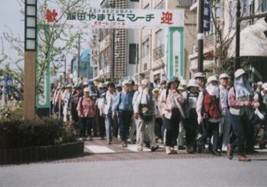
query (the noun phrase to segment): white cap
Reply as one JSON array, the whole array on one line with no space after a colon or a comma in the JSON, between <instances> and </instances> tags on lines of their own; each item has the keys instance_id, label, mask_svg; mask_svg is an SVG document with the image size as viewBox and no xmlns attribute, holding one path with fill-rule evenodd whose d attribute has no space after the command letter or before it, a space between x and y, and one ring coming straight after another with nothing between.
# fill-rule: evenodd
<instances>
[{"instance_id":1,"label":"white cap","mask_svg":"<svg viewBox=\"0 0 267 187\"><path fill-rule=\"evenodd\" d=\"M262 88L263 90L267 91L267 82L265 83L263 83Z\"/></svg>"},{"instance_id":2,"label":"white cap","mask_svg":"<svg viewBox=\"0 0 267 187\"><path fill-rule=\"evenodd\" d=\"M256 85L260 85L259 86L264 84L262 83L264 82L260 81L256 83L258 84Z\"/></svg>"},{"instance_id":3,"label":"white cap","mask_svg":"<svg viewBox=\"0 0 267 187\"><path fill-rule=\"evenodd\" d=\"M192 80L189 80L187 87L187 88L192 87L199 87L199 85L197 84L195 79L190 79Z\"/></svg>"},{"instance_id":4,"label":"white cap","mask_svg":"<svg viewBox=\"0 0 267 187\"><path fill-rule=\"evenodd\" d=\"M123 86L129 85L129 81L128 80L124 80L122 83L122 87Z\"/></svg>"},{"instance_id":5,"label":"white cap","mask_svg":"<svg viewBox=\"0 0 267 187\"><path fill-rule=\"evenodd\" d=\"M89 84L87 83L89 82L85 81L83 82L83 86L85 86Z\"/></svg>"},{"instance_id":6,"label":"white cap","mask_svg":"<svg viewBox=\"0 0 267 187\"><path fill-rule=\"evenodd\" d=\"M239 68L241 69L236 70L234 74L235 78L241 77L240 76L245 74L247 72L243 71L245 70L243 69Z\"/></svg>"},{"instance_id":7,"label":"white cap","mask_svg":"<svg viewBox=\"0 0 267 187\"><path fill-rule=\"evenodd\" d=\"M205 77L204 73L200 72L194 74L194 79L199 78L205 78Z\"/></svg>"},{"instance_id":8,"label":"white cap","mask_svg":"<svg viewBox=\"0 0 267 187\"><path fill-rule=\"evenodd\" d=\"M149 84L149 81L147 79L143 79L141 82L141 85L146 86L150 85Z\"/></svg>"},{"instance_id":9,"label":"white cap","mask_svg":"<svg viewBox=\"0 0 267 187\"><path fill-rule=\"evenodd\" d=\"M186 80L180 80L180 85L182 86L186 86L187 84Z\"/></svg>"},{"instance_id":10,"label":"white cap","mask_svg":"<svg viewBox=\"0 0 267 187\"><path fill-rule=\"evenodd\" d=\"M98 86L98 88L105 88L107 86L103 83L99 83Z\"/></svg>"},{"instance_id":11,"label":"white cap","mask_svg":"<svg viewBox=\"0 0 267 187\"><path fill-rule=\"evenodd\" d=\"M86 87L86 89L85 87L83 91L85 92L89 92L89 88Z\"/></svg>"},{"instance_id":12,"label":"white cap","mask_svg":"<svg viewBox=\"0 0 267 187\"><path fill-rule=\"evenodd\" d=\"M231 77L226 73L222 73L219 77L219 79L229 79Z\"/></svg>"},{"instance_id":13,"label":"white cap","mask_svg":"<svg viewBox=\"0 0 267 187\"><path fill-rule=\"evenodd\" d=\"M214 81L218 82L218 80L216 76L210 76L207 81L207 83L210 83Z\"/></svg>"}]
</instances>

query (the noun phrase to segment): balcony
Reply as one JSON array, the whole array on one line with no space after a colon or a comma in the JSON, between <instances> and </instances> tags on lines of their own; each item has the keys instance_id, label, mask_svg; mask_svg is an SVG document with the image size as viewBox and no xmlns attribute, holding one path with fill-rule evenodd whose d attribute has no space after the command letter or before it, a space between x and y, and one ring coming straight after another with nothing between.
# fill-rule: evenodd
<instances>
[{"instance_id":1,"label":"balcony","mask_svg":"<svg viewBox=\"0 0 267 187\"><path fill-rule=\"evenodd\" d=\"M165 46L163 44L153 50L153 57L154 61L155 61L165 56L164 55Z\"/></svg>"}]
</instances>

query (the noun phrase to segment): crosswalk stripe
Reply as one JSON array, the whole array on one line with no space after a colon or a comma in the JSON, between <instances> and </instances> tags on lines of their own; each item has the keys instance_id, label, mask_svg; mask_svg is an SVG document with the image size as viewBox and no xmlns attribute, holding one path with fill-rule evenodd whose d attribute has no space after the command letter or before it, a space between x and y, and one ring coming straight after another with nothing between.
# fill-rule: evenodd
<instances>
[{"instance_id":1,"label":"crosswalk stripe","mask_svg":"<svg viewBox=\"0 0 267 187\"><path fill-rule=\"evenodd\" d=\"M85 147L87 151L87 152L92 153L98 154L101 153L115 153L115 151L105 146L91 145L86 145Z\"/></svg>"},{"instance_id":2,"label":"crosswalk stripe","mask_svg":"<svg viewBox=\"0 0 267 187\"><path fill-rule=\"evenodd\" d=\"M128 145L127 149L134 152L139 152L137 150L138 146L134 144L132 145L133 144L129 145ZM144 147L143 151L145 152L149 152L151 150L149 149Z\"/></svg>"}]
</instances>

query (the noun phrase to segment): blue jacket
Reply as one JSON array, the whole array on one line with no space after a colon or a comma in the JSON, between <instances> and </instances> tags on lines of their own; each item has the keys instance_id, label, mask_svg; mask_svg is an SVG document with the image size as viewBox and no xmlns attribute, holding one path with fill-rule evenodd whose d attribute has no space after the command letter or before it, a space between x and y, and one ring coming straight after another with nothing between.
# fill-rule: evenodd
<instances>
[{"instance_id":1,"label":"blue jacket","mask_svg":"<svg viewBox=\"0 0 267 187\"><path fill-rule=\"evenodd\" d=\"M113 104L112 109L113 112L118 111L133 111L132 101L133 97L133 92L129 92L127 93L123 91L119 93L118 93Z\"/></svg>"}]
</instances>

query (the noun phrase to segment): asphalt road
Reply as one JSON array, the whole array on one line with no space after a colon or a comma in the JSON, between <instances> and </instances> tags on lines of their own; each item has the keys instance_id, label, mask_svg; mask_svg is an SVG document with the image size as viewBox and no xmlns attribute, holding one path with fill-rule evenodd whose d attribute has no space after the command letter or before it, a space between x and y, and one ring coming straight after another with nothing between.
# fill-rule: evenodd
<instances>
[{"instance_id":1,"label":"asphalt road","mask_svg":"<svg viewBox=\"0 0 267 187\"><path fill-rule=\"evenodd\" d=\"M88 162L84 161L80 162L48 163L42 163L26 165L7 166L0 168L0 187L62 187L60 186L69 187L152 187L193 186L218 187L223 186L230 187L243 186L251 187L258 186L267 187L267 162L265 157L260 157L248 163L241 163L236 160L230 161L223 157L213 157L211 158L194 158L172 159L145 160L107 161Z\"/></svg>"}]
</instances>

